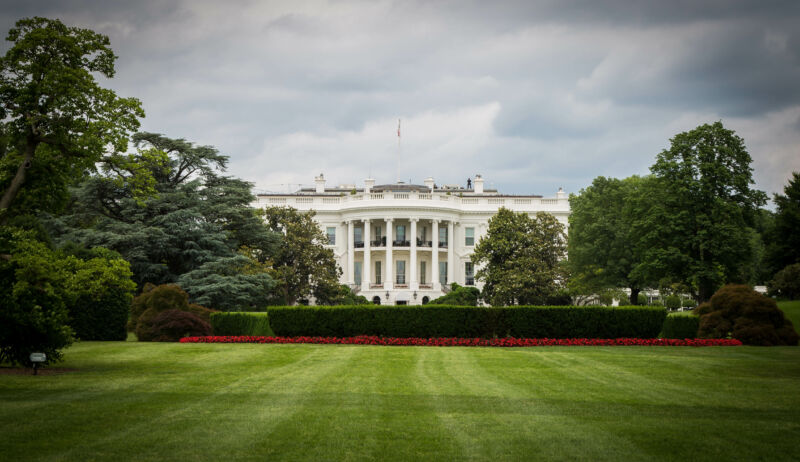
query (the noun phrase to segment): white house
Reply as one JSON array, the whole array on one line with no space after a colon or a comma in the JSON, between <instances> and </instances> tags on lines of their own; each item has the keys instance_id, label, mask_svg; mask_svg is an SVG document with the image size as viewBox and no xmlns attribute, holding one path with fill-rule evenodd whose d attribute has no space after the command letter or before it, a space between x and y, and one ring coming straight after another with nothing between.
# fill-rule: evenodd
<instances>
[{"instance_id":1,"label":"white house","mask_svg":"<svg viewBox=\"0 0 800 462\"><path fill-rule=\"evenodd\" d=\"M489 219L502 207L533 215L539 212L551 213L566 227L570 210L567 194L560 189L554 197L545 198L537 195L507 195L484 187L484 181L479 174L468 188L458 185L435 185L433 178L427 178L422 185L400 183L375 186L375 179L366 179L362 189L350 184L327 188L321 173L315 180L316 188L304 188L290 194L258 194L254 207L289 206L302 211L314 210L319 224L328 237L328 243L343 271L342 282L375 303L386 304L420 304L441 296L448 290L451 281L463 285L475 285L474 268L471 257L474 246L487 231Z\"/></svg>"}]
</instances>

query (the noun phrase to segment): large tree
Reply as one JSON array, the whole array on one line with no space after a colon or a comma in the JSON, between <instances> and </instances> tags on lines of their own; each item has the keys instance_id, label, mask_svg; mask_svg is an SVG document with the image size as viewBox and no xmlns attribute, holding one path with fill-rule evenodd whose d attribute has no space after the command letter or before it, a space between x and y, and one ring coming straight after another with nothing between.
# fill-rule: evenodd
<instances>
[{"instance_id":1,"label":"large tree","mask_svg":"<svg viewBox=\"0 0 800 462\"><path fill-rule=\"evenodd\" d=\"M11 47L0 60L0 193L0 222L5 222L14 209L50 208L63 202L53 198L65 197L66 186L93 168L110 146L119 151L125 151L129 134L139 126L138 118L144 115L138 100L131 98L120 98L112 91L99 86L93 73L113 78L115 56L110 48L108 37L89 30L66 26L58 20L37 17L18 21L8 34Z\"/></svg>"},{"instance_id":2,"label":"large tree","mask_svg":"<svg viewBox=\"0 0 800 462\"><path fill-rule=\"evenodd\" d=\"M784 194L774 194L774 200L776 207L776 212L774 218L774 226L768 258L771 268L776 272L789 265L800 263L800 172L793 172L792 177L784 189Z\"/></svg>"},{"instance_id":3,"label":"large tree","mask_svg":"<svg viewBox=\"0 0 800 462\"><path fill-rule=\"evenodd\" d=\"M283 235L282 242L272 261L272 274L277 283L275 303L292 305L301 300L314 296L319 304L333 304L340 289L339 280L341 270L336 263L332 250L323 246L328 240L314 218L314 211L300 212L290 207L267 207L262 212L265 221L270 229Z\"/></svg>"},{"instance_id":4,"label":"large tree","mask_svg":"<svg viewBox=\"0 0 800 462\"><path fill-rule=\"evenodd\" d=\"M101 245L117 251L130 261L135 281L141 286L147 282L158 284L179 282L194 301L219 310L249 309L266 304L274 284L261 262L273 256L280 238L266 227L250 204L254 200L251 183L220 175L228 159L211 146L198 146L181 139L171 139L151 132L133 135L137 153L112 155L101 172L87 179L74 193L74 201L65 215L51 219L48 223L60 245L73 240L89 247ZM143 197L139 193L151 189L154 193Z\"/></svg>"},{"instance_id":5,"label":"large tree","mask_svg":"<svg viewBox=\"0 0 800 462\"><path fill-rule=\"evenodd\" d=\"M666 279L692 287L700 301L708 300L718 287L727 282L743 282L751 278L750 269L754 256L752 227L759 206L766 202L766 194L753 188L751 159L742 139L718 121L675 136L671 141L671 146L659 154L651 170L656 179L650 194L655 197L640 212L635 228L638 241L646 248L641 264L633 271L640 277L657 280Z\"/></svg>"},{"instance_id":6,"label":"large tree","mask_svg":"<svg viewBox=\"0 0 800 462\"><path fill-rule=\"evenodd\" d=\"M517 213L502 207L490 220L487 234L476 244L472 257L473 262L479 267L475 277L484 283L483 292L483 299L495 306L537 304L546 303L549 298L555 295L565 282L565 273L561 263L566 256L566 238L563 225L552 215L540 212L533 217L524 212Z\"/></svg>"},{"instance_id":7,"label":"large tree","mask_svg":"<svg viewBox=\"0 0 800 462\"><path fill-rule=\"evenodd\" d=\"M635 242L631 226L636 216L638 202L649 197L643 193L651 177L635 177L620 179L596 177L591 185L570 198L571 213L569 218L568 261L571 291L586 292L590 294L598 294L608 289L630 287L630 304L637 305L639 292L648 282L632 271L641 261L642 248Z\"/></svg>"}]
</instances>

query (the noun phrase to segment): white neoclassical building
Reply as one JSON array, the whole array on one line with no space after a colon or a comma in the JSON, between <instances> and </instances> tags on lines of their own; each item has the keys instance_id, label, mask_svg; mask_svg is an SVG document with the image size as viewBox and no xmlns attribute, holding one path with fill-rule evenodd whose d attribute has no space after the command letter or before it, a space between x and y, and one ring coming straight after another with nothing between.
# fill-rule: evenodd
<instances>
[{"instance_id":1,"label":"white neoclassical building","mask_svg":"<svg viewBox=\"0 0 800 462\"><path fill-rule=\"evenodd\" d=\"M343 271L342 282L375 303L386 304L421 304L444 295L452 282L468 286L476 284L474 277L475 269L471 257L474 246L487 231L489 219L502 207L533 215L539 212L551 213L566 226L570 210L567 194L560 189L554 197L545 198L538 195L507 195L484 187L484 180L478 175L471 186L453 185L437 186L432 178L426 179L423 186L403 183L376 185L374 179L365 180L364 186L348 185L326 187L324 176L320 174L315 180L315 188L303 188L290 194L258 194L254 207L289 206L302 211L315 210L316 220L328 237L328 243Z\"/></svg>"}]
</instances>

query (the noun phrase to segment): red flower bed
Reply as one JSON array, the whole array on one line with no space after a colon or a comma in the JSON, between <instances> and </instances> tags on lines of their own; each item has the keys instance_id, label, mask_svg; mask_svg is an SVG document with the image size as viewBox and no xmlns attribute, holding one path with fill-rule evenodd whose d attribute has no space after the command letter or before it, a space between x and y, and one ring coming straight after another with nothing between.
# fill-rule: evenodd
<instances>
[{"instance_id":1,"label":"red flower bed","mask_svg":"<svg viewBox=\"0 0 800 462\"><path fill-rule=\"evenodd\" d=\"M577 338L569 339L531 338L406 338L367 336L345 337L311 337L307 336L291 337L245 336L205 336L201 337L185 337L180 340L181 343L261 343L284 344L346 344L369 345L402 346L481 346L504 347L559 346L712 346L737 346L742 344L738 339L668 339L652 338L648 339L632 338L602 339Z\"/></svg>"}]
</instances>

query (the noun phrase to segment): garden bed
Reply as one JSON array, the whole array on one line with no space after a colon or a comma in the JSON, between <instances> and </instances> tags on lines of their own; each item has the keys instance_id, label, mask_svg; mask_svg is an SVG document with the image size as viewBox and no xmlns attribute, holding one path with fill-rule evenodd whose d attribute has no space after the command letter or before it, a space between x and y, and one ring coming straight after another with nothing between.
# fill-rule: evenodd
<instances>
[{"instance_id":1,"label":"garden bed","mask_svg":"<svg viewBox=\"0 0 800 462\"><path fill-rule=\"evenodd\" d=\"M185 337L181 339L181 343L251 343L274 344L342 344L365 345L402 346L463 346L508 347L559 346L693 346L697 347L706 346L738 346L743 344L737 339L708 339L626 338L604 339L582 338L562 339L548 338L405 338L372 336L332 337L303 336L291 337L265 336L205 336L203 337Z\"/></svg>"}]
</instances>

